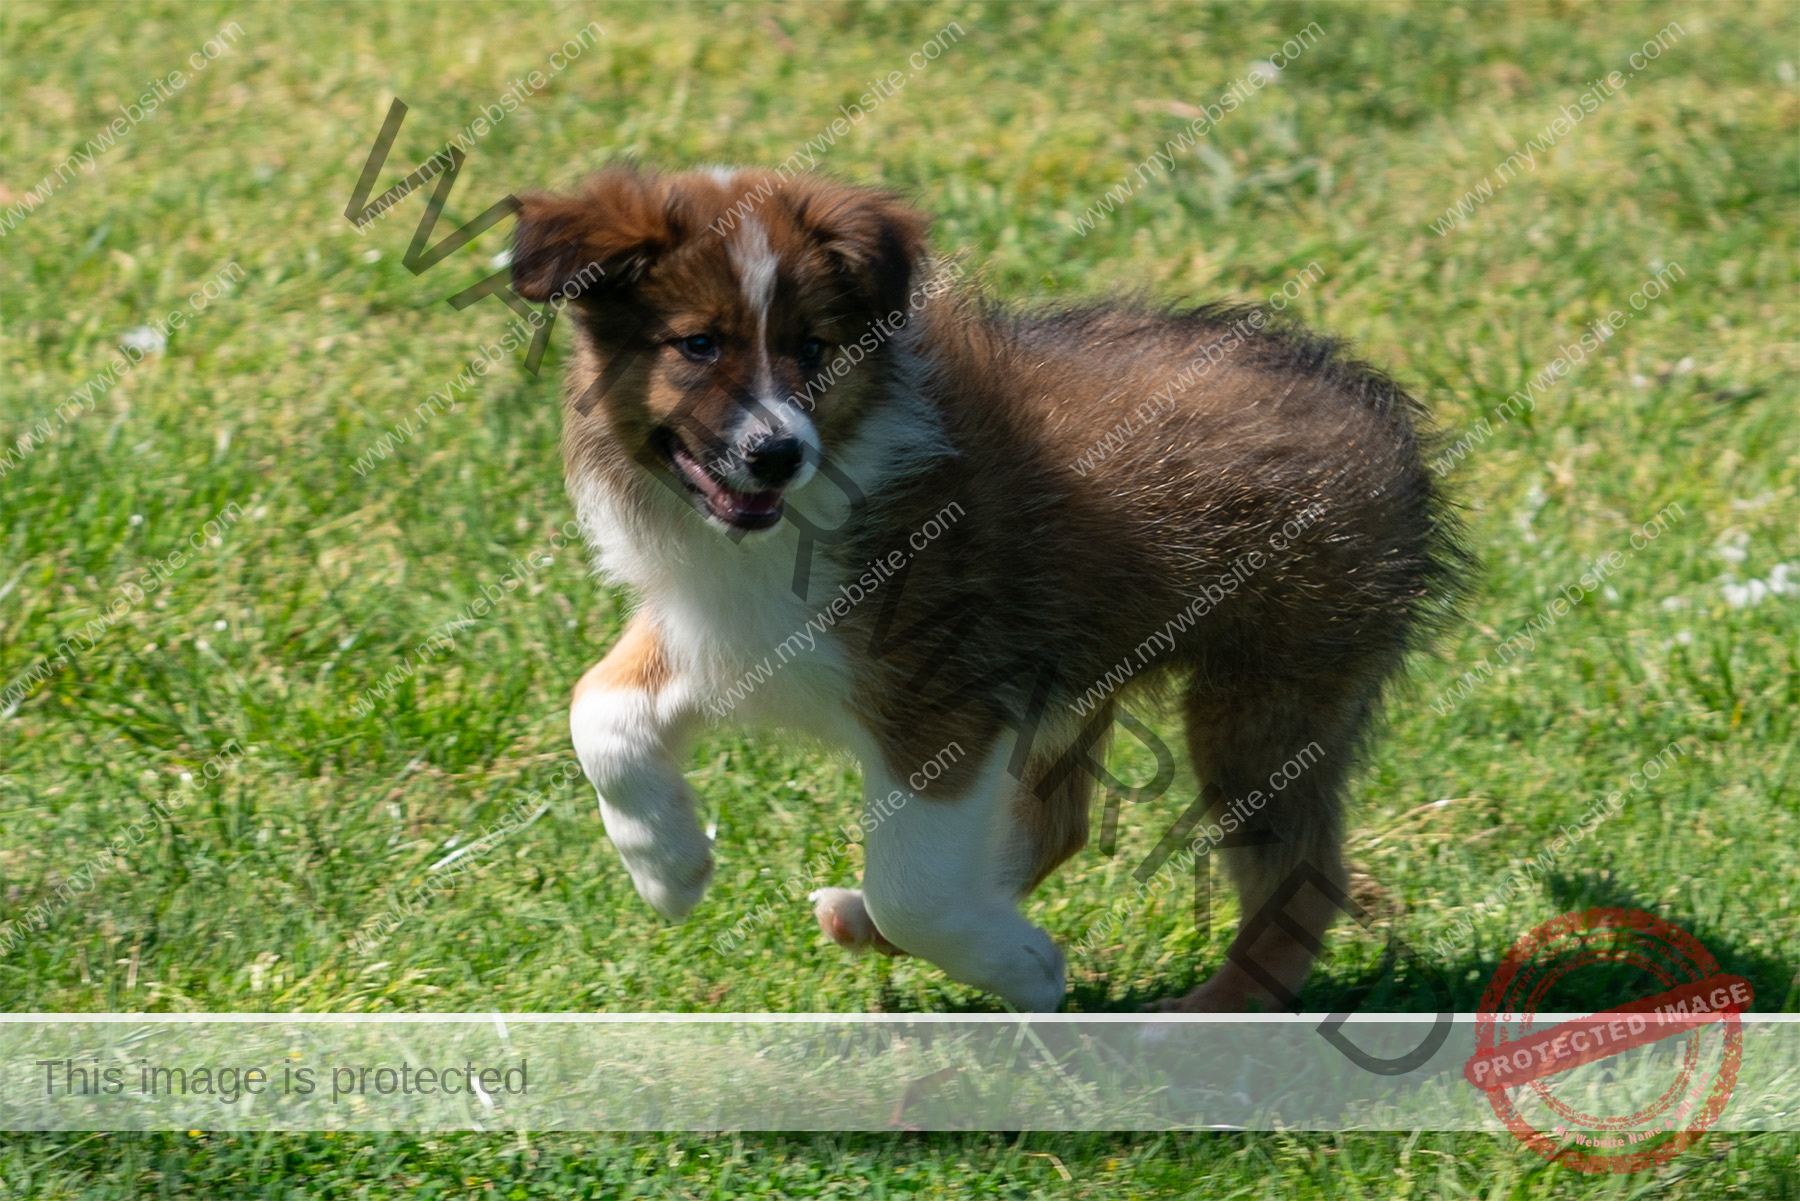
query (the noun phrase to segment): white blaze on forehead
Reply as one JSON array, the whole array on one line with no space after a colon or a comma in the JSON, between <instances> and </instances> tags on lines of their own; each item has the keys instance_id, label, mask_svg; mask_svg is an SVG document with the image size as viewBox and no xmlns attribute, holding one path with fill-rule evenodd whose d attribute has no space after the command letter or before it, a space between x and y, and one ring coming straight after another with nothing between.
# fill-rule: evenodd
<instances>
[{"instance_id":1,"label":"white blaze on forehead","mask_svg":"<svg viewBox=\"0 0 1800 1201\"><path fill-rule=\"evenodd\" d=\"M741 289L746 301L756 318L756 372L753 387L756 398L765 404L775 402L774 385L767 343L768 310L772 301L778 262L770 247L765 228L755 218L748 218L737 227L728 243L729 257L738 274Z\"/></svg>"},{"instance_id":2,"label":"white blaze on forehead","mask_svg":"<svg viewBox=\"0 0 1800 1201\"><path fill-rule=\"evenodd\" d=\"M793 436L806 448L803 466L787 487L798 488L812 478L822 451L819 435L811 419L794 404L792 398L780 396L775 385L767 339L768 315L773 296L779 259L770 247L765 227L757 220L749 217L734 230L728 244L729 258L738 274L741 291L756 320L756 365L752 391L755 404L747 409L737 425L732 441L742 448L765 436Z\"/></svg>"},{"instance_id":3,"label":"white blaze on forehead","mask_svg":"<svg viewBox=\"0 0 1800 1201\"><path fill-rule=\"evenodd\" d=\"M778 261L770 247L765 228L755 218L747 218L738 225L728 245L731 260L738 273L741 287L747 302L758 315L759 323L766 321L768 307L772 299Z\"/></svg>"}]
</instances>

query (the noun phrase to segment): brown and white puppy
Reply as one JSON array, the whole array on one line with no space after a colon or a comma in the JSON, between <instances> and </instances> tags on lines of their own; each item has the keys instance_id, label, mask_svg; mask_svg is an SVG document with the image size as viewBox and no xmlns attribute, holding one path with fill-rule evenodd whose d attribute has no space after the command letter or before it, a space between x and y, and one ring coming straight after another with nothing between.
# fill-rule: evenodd
<instances>
[{"instance_id":1,"label":"brown and white puppy","mask_svg":"<svg viewBox=\"0 0 1800 1201\"><path fill-rule=\"evenodd\" d=\"M713 848L681 770L691 733L710 715L800 731L855 754L866 776L864 888L815 894L819 924L843 945L910 952L1024 1010L1054 1010L1065 992L1064 957L1021 913L1017 902L1086 841L1094 780L1116 701L1106 680L1161 681L1178 696L1203 797L1190 818L1259 790L1302 748L1315 747L1303 772L1242 817L1253 844L1224 852L1249 915L1300 865L1341 889L1340 811L1348 770L1386 682L1447 603L1460 562L1452 526L1420 460L1420 408L1389 380L1323 341L1223 307L1173 314L1094 307L1025 317L988 309L958 293L928 297L927 218L889 194L812 177L727 169L673 176L615 167L589 180L578 195L526 197L513 256L514 288L528 299L575 294L564 434L566 482L599 569L639 597L622 639L576 686L570 727L609 832L642 897L671 920L688 916L712 878ZM1324 889L1304 889L1177 1008L1231 1009L1293 997L1336 907ZM1092 451L1134 409L1144 418L1096 461Z\"/></svg>"}]
</instances>

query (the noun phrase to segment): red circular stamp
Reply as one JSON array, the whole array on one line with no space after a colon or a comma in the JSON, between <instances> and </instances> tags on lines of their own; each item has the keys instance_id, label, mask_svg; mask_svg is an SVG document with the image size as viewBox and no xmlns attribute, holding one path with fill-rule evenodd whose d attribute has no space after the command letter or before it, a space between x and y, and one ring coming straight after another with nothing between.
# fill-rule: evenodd
<instances>
[{"instance_id":1,"label":"red circular stamp","mask_svg":"<svg viewBox=\"0 0 1800 1201\"><path fill-rule=\"evenodd\" d=\"M1485 1091L1499 1119L1543 1158L1586 1172L1630 1172L1665 1163L1716 1122L1735 1088L1742 1052L1741 1012L1754 1000L1748 980L1721 972L1715 958L1689 933L1639 909L1596 908L1555 918L1524 934L1509 950L1482 997L1475 1050L1465 1067L1465 1080ZM1592 1014L1553 1021L1537 1015L1550 988L1579 970L1607 965L1635 966L1662 984L1661 992ZM1679 1057L1649 1049L1671 1037L1686 1040Z\"/></svg>"}]
</instances>

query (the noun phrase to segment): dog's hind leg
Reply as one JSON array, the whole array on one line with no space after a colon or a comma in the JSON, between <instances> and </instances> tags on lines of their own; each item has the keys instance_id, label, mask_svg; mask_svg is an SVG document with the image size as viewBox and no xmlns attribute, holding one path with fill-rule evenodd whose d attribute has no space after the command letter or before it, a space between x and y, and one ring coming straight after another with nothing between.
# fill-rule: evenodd
<instances>
[{"instance_id":1,"label":"dog's hind leg","mask_svg":"<svg viewBox=\"0 0 1800 1201\"><path fill-rule=\"evenodd\" d=\"M1095 794L1096 778L1079 763L1071 747L1059 744L1053 749L1032 755L1025 768L1023 785L1017 791L1011 807L1011 831L1001 855L1001 869L1014 895L1022 900L1059 866L1087 845L1090 827L1090 808ZM1116 711L1109 702L1092 718L1082 732L1080 750L1092 763L1104 762Z\"/></svg>"},{"instance_id":2,"label":"dog's hind leg","mask_svg":"<svg viewBox=\"0 0 1800 1201\"><path fill-rule=\"evenodd\" d=\"M1087 844L1087 807L1093 803L1094 777L1078 767L1071 767L1059 746L1058 753L1033 754L1026 764L1023 787L1015 787L1009 775L1000 787L1012 795L1005 824L999 831L994 874L1005 894L1022 901L1059 865ZM907 954L878 931L858 888L821 888L810 895L819 927L832 941L851 951L879 951L883 954ZM1095 758L1105 758L1105 732L1084 749ZM872 789L868 804L875 819L883 819L886 808ZM1110 705L1093 726L1103 732L1111 727L1112 710ZM941 803L914 799L914 803Z\"/></svg>"},{"instance_id":3,"label":"dog's hind leg","mask_svg":"<svg viewBox=\"0 0 1800 1201\"><path fill-rule=\"evenodd\" d=\"M1053 870L1086 845L1089 825L1088 810L1094 791L1094 779L1088 772L1060 763L1060 756L1033 754L1026 767L1024 787L1014 789L1009 814L1010 827L1002 831L999 847L997 880L1008 894L1021 901ZM907 954L882 935L869 915L861 891L829 886L809 894L821 931L845 948L855 951L873 949L889 955ZM1104 740L1087 748L1094 757L1105 758ZM1097 728L1106 729L1111 721L1110 707ZM1009 778L1001 787L1013 785Z\"/></svg>"},{"instance_id":4,"label":"dog's hind leg","mask_svg":"<svg viewBox=\"0 0 1800 1201\"><path fill-rule=\"evenodd\" d=\"M954 788L919 796L906 789L908 781L879 766L866 766L868 811L875 822L865 841L866 871L862 901L879 934L906 952L927 959L958 981L993 992L1023 1012L1055 1011L1066 989L1064 959L1046 932L1027 921L1016 907L1022 881L1007 852L1015 846L1014 808L1020 784L1007 772L1014 738L1006 735L990 746L980 768Z\"/></svg>"},{"instance_id":5,"label":"dog's hind leg","mask_svg":"<svg viewBox=\"0 0 1800 1201\"><path fill-rule=\"evenodd\" d=\"M1238 823L1219 851L1236 885L1242 914L1240 929L1219 972L1185 996L1154 1005L1162 1010L1236 1012L1256 1003L1267 1009L1292 1009L1328 927L1347 904L1347 876L1341 855L1342 803L1357 738L1370 710L1370 697L1318 687L1280 691L1256 698L1190 694L1186 712L1190 751L1206 795L1214 801L1202 823L1218 823L1229 812Z\"/></svg>"},{"instance_id":6,"label":"dog's hind leg","mask_svg":"<svg viewBox=\"0 0 1800 1201\"><path fill-rule=\"evenodd\" d=\"M576 684L569 718L576 754L598 793L603 822L641 896L658 912L674 921L684 919L701 897L714 872L710 840L700 826L694 794L678 769L695 716L690 689L672 665L654 622L641 611L630 619L618 644Z\"/></svg>"}]
</instances>

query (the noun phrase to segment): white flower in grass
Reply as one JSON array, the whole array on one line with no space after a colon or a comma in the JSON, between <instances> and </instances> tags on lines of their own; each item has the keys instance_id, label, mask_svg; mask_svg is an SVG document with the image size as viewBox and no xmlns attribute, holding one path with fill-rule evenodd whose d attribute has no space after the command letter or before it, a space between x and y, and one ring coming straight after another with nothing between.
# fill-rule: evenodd
<instances>
[{"instance_id":1,"label":"white flower in grass","mask_svg":"<svg viewBox=\"0 0 1800 1201\"><path fill-rule=\"evenodd\" d=\"M120 339L120 346L147 354L160 352L166 348L167 336L151 326L141 325L126 332Z\"/></svg>"},{"instance_id":2,"label":"white flower in grass","mask_svg":"<svg viewBox=\"0 0 1800 1201\"><path fill-rule=\"evenodd\" d=\"M1767 586L1762 580L1752 579L1745 584L1727 583L1723 584L1723 592L1728 605L1734 608L1747 608L1760 603L1768 594Z\"/></svg>"},{"instance_id":3,"label":"white flower in grass","mask_svg":"<svg viewBox=\"0 0 1800 1201\"><path fill-rule=\"evenodd\" d=\"M1534 484L1528 491L1524 499L1524 506L1513 513L1513 522L1520 531L1524 542L1535 543L1538 539L1532 524L1537 514L1547 502L1547 494L1540 484Z\"/></svg>"},{"instance_id":4,"label":"white flower in grass","mask_svg":"<svg viewBox=\"0 0 1800 1201\"><path fill-rule=\"evenodd\" d=\"M1722 577L1722 591L1727 604L1734 608L1754 607L1770 596L1800 595L1800 581L1792 578L1795 568L1792 564L1780 563L1771 568L1767 580L1754 578L1740 584L1731 576Z\"/></svg>"}]
</instances>

